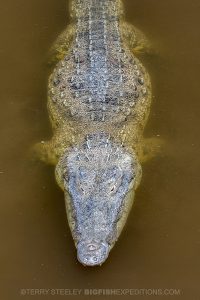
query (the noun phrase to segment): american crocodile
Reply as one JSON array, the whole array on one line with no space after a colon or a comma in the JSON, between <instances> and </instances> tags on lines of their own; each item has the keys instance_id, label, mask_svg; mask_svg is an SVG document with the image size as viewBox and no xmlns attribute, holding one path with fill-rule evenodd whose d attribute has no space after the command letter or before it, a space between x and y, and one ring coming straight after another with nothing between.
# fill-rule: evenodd
<instances>
[{"instance_id":1,"label":"american crocodile","mask_svg":"<svg viewBox=\"0 0 200 300\"><path fill-rule=\"evenodd\" d=\"M50 141L42 142L36 146L42 160L56 165L56 179L59 185L64 191L68 221L77 250L77 258L83 265L90 266L100 265L105 261L118 238L124 226L134 198L134 193L141 180L141 162L144 157L144 148L151 143L143 138L143 131L148 117L151 99L151 87L148 74L136 56L136 50L143 47L145 39L142 33L123 19L124 9L121 0L72 0L70 4L71 23L58 39L53 50L57 62L49 79L48 92L48 109L53 129L53 137Z\"/></svg>"}]
</instances>

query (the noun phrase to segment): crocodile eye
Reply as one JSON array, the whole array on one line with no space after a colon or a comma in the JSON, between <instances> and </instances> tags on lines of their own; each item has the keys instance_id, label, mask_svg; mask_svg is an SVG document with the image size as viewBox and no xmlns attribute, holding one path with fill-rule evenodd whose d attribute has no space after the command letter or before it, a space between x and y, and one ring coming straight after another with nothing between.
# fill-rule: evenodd
<instances>
[{"instance_id":1,"label":"crocodile eye","mask_svg":"<svg viewBox=\"0 0 200 300\"><path fill-rule=\"evenodd\" d=\"M92 190L94 186L95 177L95 173L93 170L89 169L88 168L84 166L83 168L81 165L81 168L80 166L76 175L76 184L78 189L81 194L88 195Z\"/></svg>"},{"instance_id":2,"label":"crocodile eye","mask_svg":"<svg viewBox=\"0 0 200 300\"><path fill-rule=\"evenodd\" d=\"M104 175L104 179L105 179L104 183L106 187L106 192L111 195L116 193L118 190L118 189L122 183L122 178L123 172L119 168L115 166L107 170Z\"/></svg>"},{"instance_id":3,"label":"crocodile eye","mask_svg":"<svg viewBox=\"0 0 200 300\"><path fill-rule=\"evenodd\" d=\"M89 175L89 170L87 168L81 167L80 166L78 174L79 178L79 179L83 181L88 179Z\"/></svg>"},{"instance_id":4,"label":"crocodile eye","mask_svg":"<svg viewBox=\"0 0 200 300\"><path fill-rule=\"evenodd\" d=\"M107 191L110 195L114 195L118 190L122 183L121 178L119 179L108 183L107 187Z\"/></svg>"}]
</instances>

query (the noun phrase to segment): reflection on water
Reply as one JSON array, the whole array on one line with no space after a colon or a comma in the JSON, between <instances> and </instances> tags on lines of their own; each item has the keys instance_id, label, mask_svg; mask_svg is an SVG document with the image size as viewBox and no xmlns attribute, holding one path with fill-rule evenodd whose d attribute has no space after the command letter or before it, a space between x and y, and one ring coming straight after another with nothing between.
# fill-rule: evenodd
<instances>
[{"instance_id":1,"label":"reflection on water","mask_svg":"<svg viewBox=\"0 0 200 300\"><path fill-rule=\"evenodd\" d=\"M199 0L169 0L165 1L153 0L126 0L127 18L145 32L154 45L155 51L154 55L140 57L152 77L154 97L150 119L145 134L151 136L159 135L168 141L167 152L143 166L143 180L138 191L134 208L131 213L125 230L105 265L100 268L89 269L81 266L76 260L76 253L66 221L63 194L55 183L53 169L40 163L30 162L27 158L27 153L31 144L41 139L47 138L51 135L46 108L46 81L49 70L45 63L47 50L52 42L68 21L65 10L66 0L29 0L8 0L1 4L0 16L1 22L1 44L0 48L1 70L1 139L0 158L1 216L1 278L3 299L21 299L19 289L26 288L182 288L182 299L197 299L200 293L199 282L199 265L200 235L199 212L200 208L199 195L199 169L200 165L199 150L199 122L200 95L199 88L200 50L200 23L199 19L200 9Z\"/></svg>"}]
</instances>

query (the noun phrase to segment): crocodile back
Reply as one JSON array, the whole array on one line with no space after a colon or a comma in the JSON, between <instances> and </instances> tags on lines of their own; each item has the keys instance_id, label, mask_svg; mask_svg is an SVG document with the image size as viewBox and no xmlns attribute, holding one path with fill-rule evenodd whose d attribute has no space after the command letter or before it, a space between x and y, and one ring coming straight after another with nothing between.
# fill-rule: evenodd
<instances>
[{"instance_id":1,"label":"crocodile back","mask_svg":"<svg viewBox=\"0 0 200 300\"><path fill-rule=\"evenodd\" d=\"M60 106L62 112L69 113L74 118L85 123L96 122L120 123L125 120L130 115L140 96L146 94L145 83L142 68L138 61L127 47L122 39L121 20L123 13L123 8L121 0L73 0L71 8L71 14L76 27L74 40L70 50L64 59L59 63L54 72L52 77L53 95L52 100Z\"/></svg>"}]
</instances>

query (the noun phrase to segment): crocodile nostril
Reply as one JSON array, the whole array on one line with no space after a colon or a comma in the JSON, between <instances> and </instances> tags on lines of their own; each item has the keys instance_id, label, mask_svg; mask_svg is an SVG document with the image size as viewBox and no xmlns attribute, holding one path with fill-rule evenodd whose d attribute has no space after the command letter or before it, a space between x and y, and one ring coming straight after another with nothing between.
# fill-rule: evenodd
<instances>
[{"instance_id":1,"label":"crocodile nostril","mask_svg":"<svg viewBox=\"0 0 200 300\"><path fill-rule=\"evenodd\" d=\"M94 244L90 244L89 246L88 244L88 250L91 251L92 251L96 250L96 246Z\"/></svg>"}]
</instances>

